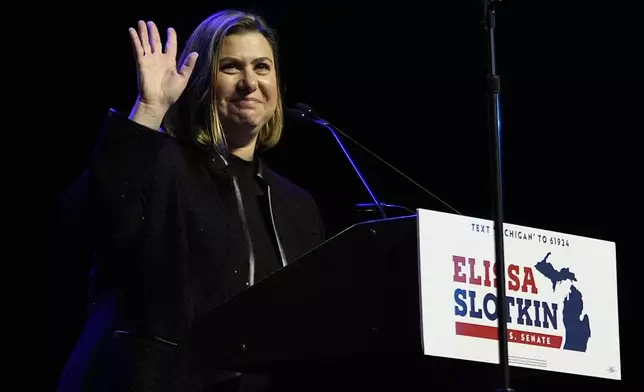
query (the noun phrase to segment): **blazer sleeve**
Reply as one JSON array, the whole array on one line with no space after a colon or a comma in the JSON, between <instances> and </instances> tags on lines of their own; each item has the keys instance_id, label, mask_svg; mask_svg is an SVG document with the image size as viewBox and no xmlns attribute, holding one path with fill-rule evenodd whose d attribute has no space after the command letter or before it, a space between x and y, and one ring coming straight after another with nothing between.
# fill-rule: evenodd
<instances>
[{"instance_id":1,"label":"blazer sleeve","mask_svg":"<svg viewBox=\"0 0 644 392\"><path fill-rule=\"evenodd\" d=\"M133 238L139 231L145 220L144 212L149 189L152 183L165 174L159 172L161 157L173 140L170 136L137 124L111 108L105 120L103 129L92 155L88 172L88 192L94 214L95 223L97 226L99 238L123 243Z\"/></svg>"}]
</instances>

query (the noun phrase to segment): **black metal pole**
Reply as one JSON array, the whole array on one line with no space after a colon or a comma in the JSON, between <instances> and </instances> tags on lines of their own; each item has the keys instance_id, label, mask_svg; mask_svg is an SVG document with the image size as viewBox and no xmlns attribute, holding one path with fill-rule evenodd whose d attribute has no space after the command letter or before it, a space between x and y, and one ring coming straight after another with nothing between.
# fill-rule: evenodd
<instances>
[{"instance_id":1,"label":"black metal pole","mask_svg":"<svg viewBox=\"0 0 644 392\"><path fill-rule=\"evenodd\" d=\"M500 80L496 70L495 35L496 20L495 7L501 0L483 0L484 26L486 31L488 71L487 76L488 114L489 128L491 140L492 181L494 234L497 289L498 339L499 363L502 387L495 390L499 392L513 392L510 383L510 373L508 351L507 310L505 269L503 231L503 195L501 137L500 92Z\"/></svg>"}]
</instances>

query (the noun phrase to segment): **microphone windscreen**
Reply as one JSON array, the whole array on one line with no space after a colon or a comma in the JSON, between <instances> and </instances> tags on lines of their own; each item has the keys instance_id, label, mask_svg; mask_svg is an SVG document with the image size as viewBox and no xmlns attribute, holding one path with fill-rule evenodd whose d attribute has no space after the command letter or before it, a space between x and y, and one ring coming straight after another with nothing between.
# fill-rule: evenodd
<instances>
[{"instance_id":1,"label":"microphone windscreen","mask_svg":"<svg viewBox=\"0 0 644 392\"><path fill-rule=\"evenodd\" d=\"M307 117L316 117L311 107L305 104L300 102L295 105L295 108L300 111L304 113Z\"/></svg>"},{"instance_id":2,"label":"microphone windscreen","mask_svg":"<svg viewBox=\"0 0 644 392\"><path fill-rule=\"evenodd\" d=\"M306 118L307 116L305 113L297 109L292 108L288 108L286 111L286 114L291 117L300 118Z\"/></svg>"}]
</instances>

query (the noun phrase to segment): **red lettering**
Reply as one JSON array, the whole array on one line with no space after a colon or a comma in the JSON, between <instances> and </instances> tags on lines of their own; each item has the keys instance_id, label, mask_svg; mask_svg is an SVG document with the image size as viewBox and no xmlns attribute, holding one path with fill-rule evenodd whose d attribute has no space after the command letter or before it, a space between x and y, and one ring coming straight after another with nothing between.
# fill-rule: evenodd
<instances>
[{"instance_id":1,"label":"red lettering","mask_svg":"<svg viewBox=\"0 0 644 392\"><path fill-rule=\"evenodd\" d=\"M527 291L528 286L531 286L531 293L534 294L538 294L538 290L536 286L533 273L531 268L529 267L524 267L524 281L522 287L522 292L527 292L528 290Z\"/></svg>"},{"instance_id":2,"label":"red lettering","mask_svg":"<svg viewBox=\"0 0 644 392\"><path fill-rule=\"evenodd\" d=\"M485 273L484 284L486 287L490 287L491 286L490 275L490 262L489 260L485 260L484 259L483 264L485 268Z\"/></svg>"},{"instance_id":3,"label":"red lettering","mask_svg":"<svg viewBox=\"0 0 644 392\"><path fill-rule=\"evenodd\" d=\"M470 266L470 270L469 283L473 285L481 285L481 278L480 276L476 276L475 271L475 267L476 261L474 258L470 258L469 257L468 262Z\"/></svg>"},{"instance_id":4,"label":"red lettering","mask_svg":"<svg viewBox=\"0 0 644 392\"><path fill-rule=\"evenodd\" d=\"M466 283L466 277L461 271L461 266L464 266L465 262L465 257L453 255L454 270L454 274L453 276L454 282Z\"/></svg>"},{"instance_id":5,"label":"red lettering","mask_svg":"<svg viewBox=\"0 0 644 392\"><path fill-rule=\"evenodd\" d=\"M512 264L508 266L508 290L513 291L518 291L520 286L520 280L518 275L517 275L519 271L519 266Z\"/></svg>"},{"instance_id":6,"label":"red lettering","mask_svg":"<svg viewBox=\"0 0 644 392\"><path fill-rule=\"evenodd\" d=\"M476 258L453 255L454 274L453 277L454 282L464 283L468 283L472 285L483 285L486 287L497 287L497 262L492 263L488 260L483 260L483 276L476 271ZM523 267L523 276L521 276L521 269L518 265L510 264L507 269L507 277L508 282L507 287L509 291L517 291L528 292L529 287L532 294L538 294L538 288L537 288L533 272L531 267ZM461 269L465 267L466 261L469 266L469 276Z\"/></svg>"}]
</instances>

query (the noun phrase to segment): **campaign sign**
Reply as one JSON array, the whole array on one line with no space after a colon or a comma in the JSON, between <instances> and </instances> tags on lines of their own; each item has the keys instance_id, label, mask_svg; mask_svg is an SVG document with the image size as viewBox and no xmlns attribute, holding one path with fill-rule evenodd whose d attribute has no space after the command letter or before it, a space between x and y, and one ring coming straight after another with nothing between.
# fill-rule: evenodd
<instances>
[{"instance_id":1,"label":"campaign sign","mask_svg":"<svg viewBox=\"0 0 644 392\"><path fill-rule=\"evenodd\" d=\"M509 364L513 366L620 380L621 376L620 362L615 243L606 241L509 224L503 224L504 243ZM423 346L426 355L498 364L497 304L493 221L421 209L418 213L420 278Z\"/></svg>"}]
</instances>

